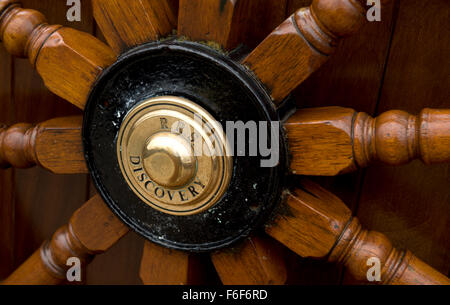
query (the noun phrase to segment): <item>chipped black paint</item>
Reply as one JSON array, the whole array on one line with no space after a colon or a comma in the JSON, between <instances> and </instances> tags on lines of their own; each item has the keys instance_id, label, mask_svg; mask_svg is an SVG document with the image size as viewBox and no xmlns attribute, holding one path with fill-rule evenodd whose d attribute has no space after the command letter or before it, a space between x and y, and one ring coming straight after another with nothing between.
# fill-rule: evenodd
<instances>
[{"instance_id":1,"label":"chipped black paint","mask_svg":"<svg viewBox=\"0 0 450 305\"><path fill-rule=\"evenodd\" d=\"M83 137L86 160L96 187L109 207L130 227L153 242L171 248L193 251L208 251L227 246L246 236L253 230L262 226L275 206L280 200L286 165L286 150L284 134L280 137L281 160L277 168L260 168L260 157L234 157L234 170L231 183L226 193L214 207L197 215L183 216L175 216L162 213L145 204L130 190L121 173L116 154L116 141L119 129L125 115L136 105L149 98L164 95L173 95L185 97L197 103L206 109L222 124L228 121L273 121L279 119L269 96L259 83L246 69L222 54L200 44L172 40L144 45L121 56L118 62L104 72L91 93L85 111Z\"/></svg>"}]
</instances>

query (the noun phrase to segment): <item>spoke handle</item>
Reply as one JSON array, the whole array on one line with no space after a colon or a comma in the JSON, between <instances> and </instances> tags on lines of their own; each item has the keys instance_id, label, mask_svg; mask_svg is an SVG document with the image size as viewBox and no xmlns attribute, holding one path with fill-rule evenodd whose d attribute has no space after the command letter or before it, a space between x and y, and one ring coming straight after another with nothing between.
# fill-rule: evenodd
<instances>
[{"instance_id":1,"label":"spoke handle","mask_svg":"<svg viewBox=\"0 0 450 305\"><path fill-rule=\"evenodd\" d=\"M98 195L90 200L74 213L68 224L56 231L51 240L46 242L26 261L5 280L1 284L8 285L53 285L63 283L66 278L66 273L70 266L67 266L68 259L74 257L80 260L82 268L86 266L92 259L96 255L105 252L124 236L128 232L128 228L119 220L105 204Z\"/></svg>"},{"instance_id":2,"label":"spoke handle","mask_svg":"<svg viewBox=\"0 0 450 305\"><path fill-rule=\"evenodd\" d=\"M328 55L333 53L338 42L342 38L355 34L367 23L366 12L369 7L366 3L366 0L314 0L310 7L297 10L293 16L299 30L307 41L323 54ZM389 4L393 0L384 0L380 2L383 6Z\"/></svg>"},{"instance_id":3,"label":"spoke handle","mask_svg":"<svg viewBox=\"0 0 450 305\"><path fill-rule=\"evenodd\" d=\"M419 115L415 116L403 111L394 110L386 112L374 119L363 113L359 113L356 117L354 125L354 138L355 158L358 165L363 167L374 161L380 161L392 165L399 165L407 163L414 159L419 158L426 164L450 162L450 109L423 109Z\"/></svg>"},{"instance_id":4,"label":"spoke handle","mask_svg":"<svg viewBox=\"0 0 450 305\"><path fill-rule=\"evenodd\" d=\"M48 25L46 18L43 14L38 11L30 9L22 9L19 1L13 0L2 0L0 3L0 40L4 45L7 51L14 56L24 58L28 57L31 64L35 67L39 51L49 36L63 26L57 25Z\"/></svg>"},{"instance_id":5,"label":"spoke handle","mask_svg":"<svg viewBox=\"0 0 450 305\"><path fill-rule=\"evenodd\" d=\"M353 217L351 212L343 202L334 195L317 185L307 180L302 180L298 188L286 194L286 204L280 211L274 222L266 227L266 232L302 257L323 258L345 265L352 276L358 280L383 284L445 284L450 285L450 280L445 276L423 262L408 251L400 251L394 248L388 238L383 234L363 229L357 218ZM370 269L377 263L379 270ZM376 277L378 271L379 278Z\"/></svg>"},{"instance_id":6,"label":"spoke handle","mask_svg":"<svg viewBox=\"0 0 450 305\"><path fill-rule=\"evenodd\" d=\"M2 285L55 285L63 283L66 278L67 267L66 263L70 257L75 257L79 258L82 266L90 262L93 258L93 254L81 244L77 240L71 229L70 224L62 227L55 233L50 241L46 241L43 245L2 283Z\"/></svg>"},{"instance_id":7,"label":"spoke handle","mask_svg":"<svg viewBox=\"0 0 450 305\"><path fill-rule=\"evenodd\" d=\"M0 126L0 168L7 168L11 166L18 168L29 168L38 164L39 164L35 151L36 135L38 132L38 128L34 127L30 124L21 123L12 126L8 128L4 126Z\"/></svg>"},{"instance_id":8,"label":"spoke handle","mask_svg":"<svg viewBox=\"0 0 450 305\"><path fill-rule=\"evenodd\" d=\"M445 276L434 269L422 261L407 250L400 250L396 249L385 235L379 232L364 230L359 222L358 218L353 218L347 227L341 235L335 247L329 256L329 261L344 264L355 279L362 281L370 279L370 280L381 284L398 285L450 285L450 280ZM380 270L380 277L376 278L376 270L370 268L375 266L379 263Z\"/></svg>"},{"instance_id":9,"label":"spoke handle","mask_svg":"<svg viewBox=\"0 0 450 305\"><path fill-rule=\"evenodd\" d=\"M83 152L81 132L82 117L77 116L50 119L35 126L25 123L20 123L9 127L0 125L0 168L7 168L11 167L20 168L28 168L38 165L56 174L69 174L86 173L88 172Z\"/></svg>"}]
</instances>

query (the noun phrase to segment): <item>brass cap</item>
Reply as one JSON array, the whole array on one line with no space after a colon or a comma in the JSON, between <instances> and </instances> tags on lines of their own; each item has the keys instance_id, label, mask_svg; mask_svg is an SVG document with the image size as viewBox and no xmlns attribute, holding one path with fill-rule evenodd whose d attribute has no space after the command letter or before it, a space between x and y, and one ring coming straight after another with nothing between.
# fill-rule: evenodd
<instances>
[{"instance_id":1,"label":"brass cap","mask_svg":"<svg viewBox=\"0 0 450 305\"><path fill-rule=\"evenodd\" d=\"M146 100L132 109L125 118L121 126L117 143L117 154L121 170L130 188L146 203L152 207L166 213L176 215L190 215L202 212L217 203L228 187L232 173L232 159L225 135L221 127L207 111L196 104L186 99L172 96L164 96Z\"/></svg>"},{"instance_id":2,"label":"brass cap","mask_svg":"<svg viewBox=\"0 0 450 305\"><path fill-rule=\"evenodd\" d=\"M197 163L195 158L191 143L181 136L170 132L159 132L149 138L143 152L143 163L145 171L154 182L165 187L175 188L184 186L194 178Z\"/></svg>"}]
</instances>

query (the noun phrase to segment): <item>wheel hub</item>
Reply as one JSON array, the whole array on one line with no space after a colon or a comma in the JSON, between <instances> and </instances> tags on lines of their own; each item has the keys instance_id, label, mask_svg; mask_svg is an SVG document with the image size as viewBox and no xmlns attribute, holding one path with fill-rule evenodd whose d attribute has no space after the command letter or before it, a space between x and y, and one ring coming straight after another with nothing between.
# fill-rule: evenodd
<instances>
[{"instance_id":1,"label":"wheel hub","mask_svg":"<svg viewBox=\"0 0 450 305\"><path fill-rule=\"evenodd\" d=\"M92 90L85 111L83 133L85 157L95 185L105 202L127 225L146 238L165 247L193 251L208 251L227 246L244 237L264 224L280 199L287 161L284 134L281 129L272 129L280 121L270 97L253 75L244 67L217 51L196 43L169 40L144 45L122 55L117 62L103 73ZM254 123L245 126L256 126L256 135L265 134L268 143L276 143L278 162L275 166L261 167L262 162L271 157L266 154L250 154L250 149L239 147L240 142L261 144L261 139L251 138L248 130L244 134L228 129L228 122Z\"/></svg>"}]
</instances>

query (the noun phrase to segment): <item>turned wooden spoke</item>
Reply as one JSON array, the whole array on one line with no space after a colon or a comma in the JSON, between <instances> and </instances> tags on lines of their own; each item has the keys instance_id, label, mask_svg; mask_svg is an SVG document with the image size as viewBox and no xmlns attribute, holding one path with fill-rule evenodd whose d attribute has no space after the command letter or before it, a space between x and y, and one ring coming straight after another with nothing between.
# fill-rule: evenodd
<instances>
[{"instance_id":1,"label":"turned wooden spoke","mask_svg":"<svg viewBox=\"0 0 450 305\"><path fill-rule=\"evenodd\" d=\"M286 9L286 0L281 0L180 0L180 10L178 24L178 35L183 36L195 41L206 41L225 49L230 50L242 43L253 46L260 42L277 24L283 20Z\"/></svg>"},{"instance_id":2,"label":"turned wooden spoke","mask_svg":"<svg viewBox=\"0 0 450 305\"><path fill-rule=\"evenodd\" d=\"M177 20L177 3L172 0L142 0L138 1L108 0L93 0L93 10L95 19L108 43L118 55L131 48L144 43L155 40L168 35L176 28Z\"/></svg>"},{"instance_id":3,"label":"turned wooden spoke","mask_svg":"<svg viewBox=\"0 0 450 305\"><path fill-rule=\"evenodd\" d=\"M273 224L268 225L265 229L267 233L303 257L322 258L327 257L330 262L336 262L344 264L353 276L359 280L367 280L367 273L372 265L368 265L368 259L373 258L378 258L381 264L381 283L386 284L450 284L450 280L423 262L408 251L400 251L394 248L388 239L382 233L364 230L359 223L358 219L352 217L351 212L342 201L322 188L308 181L302 181L301 187L288 194L286 205Z\"/></svg>"},{"instance_id":4,"label":"turned wooden spoke","mask_svg":"<svg viewBox=\"0 0 450 305\"><path fill-rule=\"evenodd\" d=\"M88 172L84 158L81 134L82 117L65 117L50 120L35 126L23 123L14 125L8 128L0 126L0 168L6 168L12 166L18 168L28 168L37 165L49 170L54 173L61 174L84 173Z\"/></svg>"},{"instance_id":5,"label":"turned wooden spoke","mask_svg":"<svg viewBox=\"0 0 450 305\"><path fill-rule=\"evenodd\" d=\"M223 284L228 285L266 285L271 284L280 285L285 283L287 278L286 266L283 259L282 250L279 245L264 237L253 237L246 239L243 243L232 248L219 251L212 254L212 260Z\"/></svg>"},{"instance_id":6,"label":"turned wooden spoke","mask_svg":"<svg viewBox=\"0 0 450 305\"><path fill-rule=\"evenodd\" d=\"M201 279L201 273L203 270L200 259L193 254L185 252L166 248L147 241L146 240L144 247L140 269L140 278L145 285L190 285L199 284Z\"/></svg>"},{"instance_id":7,"label":"turned wooden spoke","mask_svg":"<svg viewBox=\"0 0 450 305\"><path fill-rule=\"evenodd\" d=\"M13 55L20 57L28 57L30 62L40 75L49 90L82 109L83 109L92 86L101 71L115 61L116 57L110 48L91 35L69 28L62 27L58 25L48 25L44 16L38 11L20 8L16 0L0 0L0 40L4 43L6 50Z\"/></svg>"},{"instance_id":8,"label":"turned wooden spoke","mask_svg":"<svg viewBox=\"0 0 450 305\"><path fill-rule=\"evenodd\" d=\"M300 9L277 28L244 60L244 64L249 66L270 91L276 103L280 102L294 89L325 62L334 51L340 38L356 33L366 21L366 8L365 1L341 0L314 0L309 8Z\"/></svg>"},{"instance_id":9,"label":"turned wooden spoke","mask_svg":"<svg viewBox=\"0 0 450 305\"><path fill-rule=\"evenodd\" d=\"M128 232L128 228L117 218L105 204L101 198L97 195L90 200L74 213L68 224L57 230L51 240L45 243L26 261L1 284L10 285L18 284L37 285L58 284L65 281L68 268L66 264L68 259L72 257L79 258L83 266L91 261L95 255L105 252L124 236Z\"/></svg>"},{"instance_id":10,"label":"turned wooden spoke","mask_svg":"<svg viewBox=\"0 0 450 305\"><path fill-rule=\"evenodd\" d=\"M337 107L323 107L323 108L301 109L284 124L288 135L290 149L292 156L291 169L293 173L304 175L335 175L349 172L377 161L392 165L400 165L417 158L421 159L426 164L450 162L450 109L425 109L417 116L396 110L386 112L375 118L371 117L364 113L357 113L352 109Z\"/></svg>"}]
</instances>

